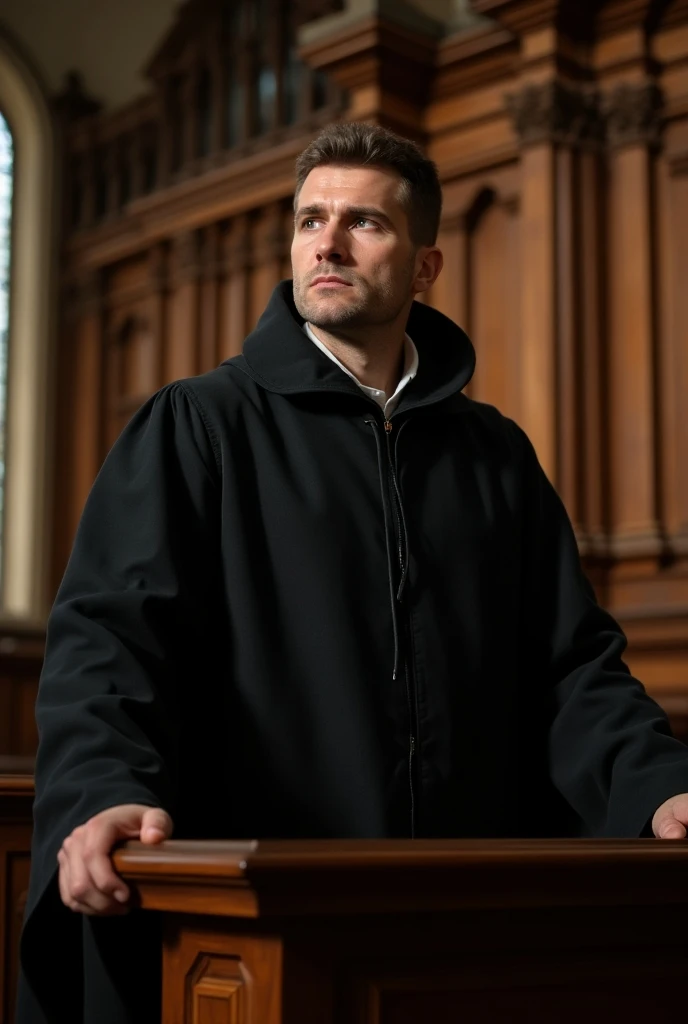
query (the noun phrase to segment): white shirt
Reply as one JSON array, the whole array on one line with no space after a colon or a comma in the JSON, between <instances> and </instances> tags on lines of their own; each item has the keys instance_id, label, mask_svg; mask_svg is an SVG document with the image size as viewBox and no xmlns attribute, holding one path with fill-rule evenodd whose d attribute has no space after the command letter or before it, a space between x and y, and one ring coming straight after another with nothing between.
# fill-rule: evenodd
<instances>
[{"instance_id":1,"label":"white shirt","mask_svg":"<svg viewBox=\"0 0 688 1024\"><path fill-rule=\"evenodd\" d=\"M374 399L383 411L386 419L390 417L397 405L403 390L416 375L418 371L419 359L416 347L407 333L405 337L404 362L404 371L393 395L389 399L384 391L367 386L361 383L347 367L343 365L340 361L314 333L309 323L304 323L305 332L312 342L332 361L352 379L365 394Z\"/></svg>"}]
</instances>

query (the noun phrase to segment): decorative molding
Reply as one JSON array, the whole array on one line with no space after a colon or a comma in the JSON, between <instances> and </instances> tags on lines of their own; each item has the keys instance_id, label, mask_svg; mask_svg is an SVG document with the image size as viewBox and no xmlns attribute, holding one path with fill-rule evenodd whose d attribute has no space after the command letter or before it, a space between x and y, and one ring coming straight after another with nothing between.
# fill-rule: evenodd
<instances>
[{"instance_id":1,"label":"decorative molding","mask_svg":"<svg viewBox=\"0 0 688 1024\"><path fill-rule=\"evenodd\" d=\"M201 953L197 958L187 978L187 1007L191 1011L186 1018L190 1021L199 1022L217 1017L218 1012L222 1012L223 1019L229 1022L239 1022L247 1019L249 996L252 981L239 957L216 954L207 954Z\"/></svg>"},{"instance_id":2,"label":"decorative molding","mask_svg":"<svg viewBox=\"0 0 688 1024\"><path fill-rule=\"evenodd\" d=\"M457 33L441 41L438 45L436 61L436 72L432 90L433 99L453 98L465 91L500 82L511 75L519 53L518 39L509 31L493 24L487 24Z\"/></svg>"},{"instance_id":3,"label":"decorative molding","mask_svg":"<svg viewBox=\"0 0 688 1024\"><path fill-rule=\"evenodd\" d=\"M661 145L663 99L661 91L653 81L638 84L630 83L621 84L605 97L603 105L606 122L608 142L611 148L618 148L637 145L644 145L655 148Z\"/></svg>"},{"instance_id":4,"label":"decorative molding","mask_svg":"<svg viewBox=\"0 0 688 1024\"><path fill-rule=\"evenodd\" d=\"M600 115L598 94L594 91L582 88L574 89L556 80L536 85L527 85L519 93L507 94L506 100L521 146L525 147L546 142L569 145L600 144L603 138L603 120Z\"/></svg>"},{"instance_id":5,"label":"decorative molding","mask_svg":"<svg viewBox=\"0 0 688 1024\"><path fill-rule=\"evenodd\" d=\"M520 36L550 26L554 27L572 38L587 39L591 36L595 17L600 6L598 0L472 0L471 6L474 11L495 20L506 28Z\"/></svg>"},{"instance_id":6,"label":"decorative molding","mask_svg":"<svg viewBox=\"0 0 688 1024\"><path fill-rule=\"evenodd\" d=\"M376 98L364 114L354 106L355 117L386 124L410 136L422 136L424 132L420 112L428 101L435 72L438 37L413 30L385 18L371 17L358 20L334 33L321 37L300 47L299 56L309 67L322 71L341 87L352 94L369 90ZM395 110L394 123L390 122L389 109Z\"/></svg>"}]
</instances>

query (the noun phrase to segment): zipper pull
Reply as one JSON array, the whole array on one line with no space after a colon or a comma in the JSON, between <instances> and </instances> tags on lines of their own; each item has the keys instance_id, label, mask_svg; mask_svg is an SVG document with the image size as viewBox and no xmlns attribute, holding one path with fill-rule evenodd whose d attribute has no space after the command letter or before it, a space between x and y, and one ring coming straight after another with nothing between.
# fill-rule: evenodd
<instances>
[{"instance_id":1,"label":"zipper pull","mask_svg":"<svg viewBox=\"0 0 688 1024\"><path fill-rule=\"evenodd\" d=\"M410 753L411 757L413 757L415 753L415 736L411 735L410 738Z\"/></svg>"},{"instance_id":2,"label":"zipper pull","mask_svg":"<svg viewBox=\"0 0 688 1024\"><path fill-rule=\"evenodd\" d=\"M385 430L388 434L392 432L393 426L393 425L389 420L385 420L384 427Z\"/></svg>"}]
</instances>

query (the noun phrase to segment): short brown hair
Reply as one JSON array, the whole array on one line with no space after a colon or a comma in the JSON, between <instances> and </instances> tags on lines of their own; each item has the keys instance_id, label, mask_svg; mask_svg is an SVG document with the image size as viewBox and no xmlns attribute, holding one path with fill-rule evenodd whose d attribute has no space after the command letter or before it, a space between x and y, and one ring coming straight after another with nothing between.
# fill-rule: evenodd
<instances>
[{"instance_id":1,"label":"short brown hair","mask_svg":"<svg viewBox=\"0 0 688 1024\"><path fill-rule=\"evenodd\" d=\"M328 165L360 166L365 165L391 169L400 175L404 186L403 200L408 217L410 238L418 246L435 244L439 227L442 203L442 192L435 164L425 156L415 143L385 128L360 122L334 123L324 129L301 154L296 163L296 176L295 205L308 174L317 167Z\"/></svg>"}]
</instances>

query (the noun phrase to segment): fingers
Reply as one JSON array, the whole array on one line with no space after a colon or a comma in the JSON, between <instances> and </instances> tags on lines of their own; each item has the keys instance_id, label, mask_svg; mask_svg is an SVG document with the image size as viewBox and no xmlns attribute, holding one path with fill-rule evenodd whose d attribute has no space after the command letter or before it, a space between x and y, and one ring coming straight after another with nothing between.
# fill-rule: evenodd
<instances>
[{"instance_id":1,"label":"fingers","mask_svg":"<svg viewBox=\"0 0 688 1024\"><path fill-rule=\"evenodd\" d=\"M114 915L128 912L129 889L113 868L111 858L112 849L120 840L140 837L153 844L171 836L173 826L171 818L163 810L136 805L123 805L103 811L75 830L66 838L58 855L58 881L61 899L66 906L75 911L91 915Z\"/></svg>"},{"instance_id":2,"label":"fingers","mask_svg":"<svg viewBox=\"0 0 688 1024\"><path fill-rule=\"evenodd\" d=\"M89 915L100 914L123 914L128 909L114 899L114 888L124 886L109 866L109 858L85 858L80 848L81 837L74 832L65 842L58 854L58 881L61 899L71 910ZM112 880L103 873L101 859L107 862Z\"/></svg>"},{"instance_id":3,"label":"fingers","mask_svg":"<svg viewBox=\"0 0 688 1024\"><path fill-rule=\"evenodd\" d=\"M141 823L140 838L142 842L154 844L169 838L172 834L172 820L168 814L163 810L159 808L150 808L144 812Z\"/></svg>"},{"instance_id":4,"label":"fingers","mask_svg":"<svg viewBox=\"0 0 688 1024\"><path fill-rule=\"evenodd\" d=\"M687 832L686 828L679 820L672 816L666 816L659 821L655 827L655 833L658 838L665 839L685 839Z\"/></svg>"}]
</instances>

